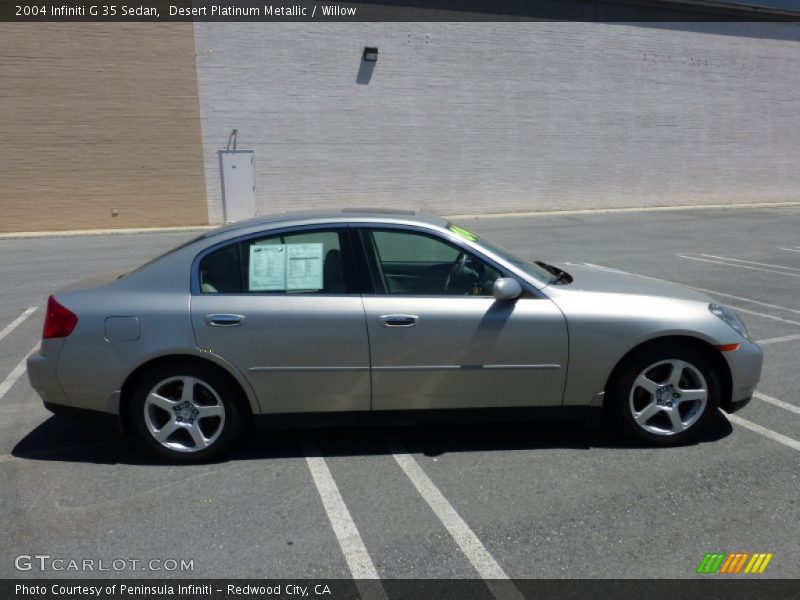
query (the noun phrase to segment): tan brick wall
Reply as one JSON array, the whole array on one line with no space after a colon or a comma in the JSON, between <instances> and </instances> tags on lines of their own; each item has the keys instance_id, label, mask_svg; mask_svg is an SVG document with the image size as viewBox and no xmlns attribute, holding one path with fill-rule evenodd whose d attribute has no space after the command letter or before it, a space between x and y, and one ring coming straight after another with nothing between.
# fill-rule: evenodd
<instances>
[{"instance_id":1,"label":"tan brick wall","mask_svg":"<svg viewBox=\"0 0 800 600\"><path fill-rule=\"evenodd\" d=\"M206 224L207 216L192 23L159 24L87 23L53 24L4 24L0 24L0 232L186 225Z\"/></svg>"}]
</instances>

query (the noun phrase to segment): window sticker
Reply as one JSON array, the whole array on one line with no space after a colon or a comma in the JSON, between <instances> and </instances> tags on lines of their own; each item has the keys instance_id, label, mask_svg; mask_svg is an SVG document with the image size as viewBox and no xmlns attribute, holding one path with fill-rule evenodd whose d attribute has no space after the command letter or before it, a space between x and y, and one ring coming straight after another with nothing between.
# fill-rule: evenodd
<instances>
[{"instance_id":1,"label":"window sticker","mask_svg":"<svg viewBox=\"0 0 800 600\"><path fill-rule=\"evenodd\" d=\"M268 291L319 290L323 288L323 243L287 244L258 244L250 245L249 280L249 292Z\"/></svg>"},{"instance_id":2,"label":"window sticker","mask_svg":"<svg viewBox=\"0 0 800 600\"><path fill-rule=\"evenodd\" d=\"M305 243L303 244L291 244L287 246L286 290L319 290L323 288L323 243Z\"/></svg>"},{"instance_id":3,"label":"window sticker","mask_svg":"<svg viewBox=\"0 0 800 600\"><path fill-rule=\"evenodd\" d=\"M450 225L449 228L452 232L469 241L473 242L477 242L477 236L465 229L454 225Z\"/></svg>"},{"instance_id":4,"label":"window sticker","mask_svg":"<svg viewBox=\"0 0 800 600\"><path fill-rule=\"evenodd\" d=\"M249 291L282 291L286 289L286 245L250 245L249 274Z\"/></svg>"}]
</instances>

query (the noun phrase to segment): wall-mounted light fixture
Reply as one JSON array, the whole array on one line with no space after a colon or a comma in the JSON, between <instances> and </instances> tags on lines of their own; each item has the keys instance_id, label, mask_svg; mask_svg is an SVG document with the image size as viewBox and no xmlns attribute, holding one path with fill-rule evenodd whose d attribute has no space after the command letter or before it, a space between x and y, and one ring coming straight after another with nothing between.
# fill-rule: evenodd
<instances>
[{"instance_id":1,"label":"wall-mounted light fixture","mask_svg":"<svg viewBox=\"0 0 800 600\"><path fill-rule=\"evenodd\" d=\"M378 57L378 47L365 47L363 53L363 60L367 62L376 62Z\"/></svg>"}]
</instances>

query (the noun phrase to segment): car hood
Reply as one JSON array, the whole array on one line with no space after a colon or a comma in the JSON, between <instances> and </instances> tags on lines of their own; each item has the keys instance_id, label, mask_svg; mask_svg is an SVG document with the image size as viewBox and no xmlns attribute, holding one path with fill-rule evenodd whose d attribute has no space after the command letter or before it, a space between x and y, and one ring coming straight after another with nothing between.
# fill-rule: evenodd
<instances>
[{"instance_id":1,"label":"car hood","mask_svg":"<svg viewBox=\"0 0 800 600\"><path fill-rule=\"evenodd\" d=\"M588 264L564 263L557 266L571 275L573 279L572 283L558 287L567 291L583 291L603 293L612 293L671 298L704 302L713 302L710 298L702 293L684 286L655 278L630 273L617 269Z\"/></svg>"}]
</instances>

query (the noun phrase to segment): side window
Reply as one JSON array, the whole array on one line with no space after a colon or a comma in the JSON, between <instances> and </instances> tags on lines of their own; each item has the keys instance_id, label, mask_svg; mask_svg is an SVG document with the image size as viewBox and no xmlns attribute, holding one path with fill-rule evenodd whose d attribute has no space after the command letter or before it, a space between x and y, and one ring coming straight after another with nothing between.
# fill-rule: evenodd
<instances>
[{"instance_id":1,"label":"side window","mask_svg":"<svg viewBox=\"0 0 800 600\"><path fill-rule=\"evenodd\" d=\"M372 266L376 290L384 290L386 294L411 295L454 295L491 296L494 281L502 276L500 272L480 259L456 246L435 237L420 233L394 230L370 230L365 232L365 241L368 249L373 257Z\"/></svg>"},{"instance_id":2,"label":"side window","mask_svg":"<svg viewBox=\"0 0 800 600\"><path fill-rule=\"evenodd\" d=\"M216 250L208 254L201 260L199 268L199 280L201 293L242 293L242 287L241 270L239 258L239 244L237 243Z\"/></svg>"},{"instance_id":3,"label":"side window","mask_svg":"<svg viewBox=\"0 0 800 600\"><path fill-rule=\"evenodd\" d=\"M280 234L247 240L229 245L210 253L201 260L199 267L199 280L201 293L346 293L348 289L342 251L342 233L336 229L307 232Z\"/></svg>"}]
</instances>

